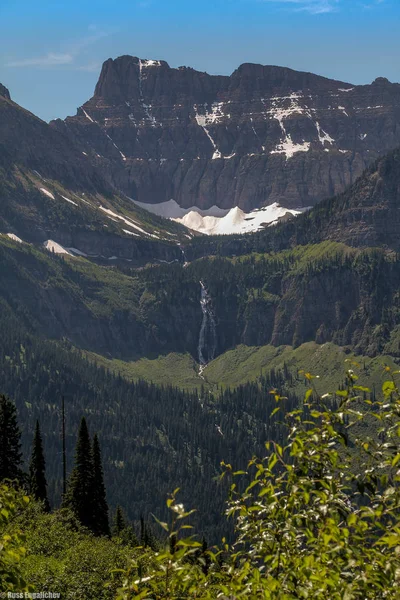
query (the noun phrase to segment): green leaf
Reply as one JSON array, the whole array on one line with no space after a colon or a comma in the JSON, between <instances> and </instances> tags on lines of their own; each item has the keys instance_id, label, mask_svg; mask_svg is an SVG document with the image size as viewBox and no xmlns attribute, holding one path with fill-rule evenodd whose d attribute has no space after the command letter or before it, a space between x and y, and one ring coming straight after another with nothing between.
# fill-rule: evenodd
<instances>
[{"instance_id":1,"label":"green leaf","mask_svg":"<svg viewBox=\"0 0 400 600\"><path fill-rule=\"evenodd\" d=\"M395 385L393 381L385 381L382 386L382 391L385 397L385 398L391 395L395 390Z\"/></svg>"}]
</instances>

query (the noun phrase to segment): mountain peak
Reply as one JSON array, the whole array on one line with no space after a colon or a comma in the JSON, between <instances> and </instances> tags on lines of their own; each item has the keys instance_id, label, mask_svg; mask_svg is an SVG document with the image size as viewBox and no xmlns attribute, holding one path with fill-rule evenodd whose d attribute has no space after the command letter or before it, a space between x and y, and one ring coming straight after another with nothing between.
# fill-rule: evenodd
<instances>
[{"instance_id":1,"label":"mountain peak","mask_svg":"<svg viewBox=\"0 0 400 600\"><path fill-rule=\"evenodd\" d=\"M0 96L2 96L9 100L11 100L10 94L8 89L0 83Z\"/></svg>"},{"instance_id":2,"label":"mountain peak","mask_svg":"<svg viewBox=\"0 0 400 600\"><path fill-rule=\"evenodd\" d=\"M372 85L390 85L391 83L387 78L383 77L377 77L372 83Z\"/></svg>"},{"instance_id":3,"label":"mountain peak","mask_svg":"<svg viewBox=\"0 0 400 600\"><path fill-rule=\"evenodd\" d=\"M168 63L164 61L151 59L143 59L128 55L124 55L114 59L110 58L103 63L101 73L95 91L95 96L104 98L111 102L115 103L120 102L127 98L132 98L140 94L140 80L144 71L157 71L161 68L165 69L169 69Z\"/></svg>"}]
</instances>

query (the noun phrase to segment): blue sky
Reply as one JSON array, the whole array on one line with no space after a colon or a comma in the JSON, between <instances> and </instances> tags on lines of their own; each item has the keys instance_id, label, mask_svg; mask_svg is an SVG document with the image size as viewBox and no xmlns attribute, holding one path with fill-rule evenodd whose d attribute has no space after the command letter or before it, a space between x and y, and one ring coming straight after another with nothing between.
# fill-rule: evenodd
<instances>
[{"instance_id":1,"label":"blue sky","mask_svg":"<svg viewBox=\"0 0 400 600\"><path fill-rule=\"evenodd\" d=\"M186 65L215 74L229 74L242 62L280 65L313 72L353 83L369 83L378 76L386 76L392 81L400 82L400 0L202 0L198 2L189 0L0 0L0 82L9 87L13 99L45 120L75 114L76 108L92 96L102 63L106 58L129 54L143 58L164 59L172 66Z\"/></svg>"}]
</instances>

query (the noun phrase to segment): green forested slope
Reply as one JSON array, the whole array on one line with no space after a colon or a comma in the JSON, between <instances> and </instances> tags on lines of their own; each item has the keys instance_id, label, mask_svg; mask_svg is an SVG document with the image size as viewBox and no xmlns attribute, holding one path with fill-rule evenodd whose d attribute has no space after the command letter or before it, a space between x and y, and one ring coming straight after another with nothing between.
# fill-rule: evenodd
<instances>
[{"instance_id":1,"label":"green forested slope","mask_svg":"<svg viewBox=\"0 0 400 600\"><path fill-rule=\"evenodd\" d=\"M67 338L77 347L112 358L136 360L142 357L154 358L174 352L188 352L197 360L197 348L202 319L200 303L200 281L204 282L210 294L216 323L218 355L241 344L250 346L285 345L298 346L311 340L321 344L331 341L340 346L348 346L359 354L373 356L381 352L397 356L399 349L399 327L398 290L400 279L400 261L397 255L374 249L358 250L332 242L300 247L279 253L257 254L230 259L218 258L197 260L186 268L179 264L155 266L140 270L101 267L81 258L60 258L26 244L20 244L0 238L0 296L33 334L55 339Z\"/></svg>"},{"instance_id":2,"label":"green forested slope","mask_svg":"<svg viewBox=\"0 0 400 600\"><path fill-rule=\"evenodd\" d=\"M7 310L2 310L0 360L3 391L15 399L23 432L25 457L32 442L34 422L39 418L44 439L51 501L57 504L60 500L62 466L61 462L60 415L62 394L66 401L68 466L72 467L72 453L78 424L82 415L86 416L91 433L98 432L103 450L106 483L111 504L123 506L133 520L153 512L161 515L168 492L177 487L183 487L183 500L198 507L202 530L215 537L222 533L219 523L226 491L215 479L220 471L220 461L224 459L241 466L250 449L261 449L265 438L281 436L276 424L269 423L268 416L276 406L268 391L276 385L283 386L282 374L273 374L259 382L213 397L203 391L186 393L172 387L159 387L140 381L134 384L88 363L75 352L27 335ZM297 397L289 390L288 408L297 405Z\"/></svg>"},{"instance_id":3,"label":"green forested slope","mask_svg":"<svg viewBox=\"0 0 400 600\"><path fill-rule=\"evenodd\" d=\"M0 239L1 361L3 391L16 399L24 432L25 453L30 443L34 419L40 419L49 458L49 476L52 501L60 497L60 397L66 395L69 438L69 465L78 422L85 413L92 433L98 431L104 453L106 477L111 503L125 506L132 519L150 511L160 513L166 493L180 486L185 489L184 500L198 507L204 530L219 536L218 522L226 492L215 483L222 458L240 467L245 456L260 448L266 438L283 434L271 428L268 417L275 407L270 388L279 385L294 407L305 390L297 371L312 354L303 353L303 344L312 343L332 349L332 356L343 347L359 356L374 356L385 353L395 358L399 353L398 289L400 278L400 261L396 255L374 249L358 250L331 241L275 253L198 260L185 267L179 264L152 266L140 270L102 267L82 258L60 257L4 237ZM204 392L196 374L186 386L184 370L197 359L197 348L202 318L200 303L200 281L204 281L211 297L217 332L217 358L204 370ZM127 361L148 361L138 376L153 379L151 363L159 357L169 375L163 381L161 373L156 383L172 383L193 390L186 393L170 386L158 387L140 380L132 384L129 372L123 372ZM166 357L177 352L187 356L177 378ZM329 381L338 385L342 380L340 360L329 372ZM250 379L254 382L220 394L218 387L233 387ZM379 363L372 365L371 382L379 382ZM286 376L284 380L272 368L281 368ZM98 354L100 366L93 365L93 356ZM197 378L199 391L192 382ZM208 397L207 387L215 395Z\"/></svg>"}]
</instances>

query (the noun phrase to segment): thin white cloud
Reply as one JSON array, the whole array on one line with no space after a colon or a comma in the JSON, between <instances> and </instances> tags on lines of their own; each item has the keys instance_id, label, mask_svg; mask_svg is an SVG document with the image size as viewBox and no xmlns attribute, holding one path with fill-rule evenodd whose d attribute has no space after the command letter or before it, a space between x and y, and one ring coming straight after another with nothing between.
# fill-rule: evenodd
<instances>
[{"instance_id":1,"label":"thin white cloud","mask_svg":"<svg viewBox=\"0 0 400 600\"><path fill-rule=\"evenodd\" d=\"M33 67L46 69L47 68L53 68L63 66L72 66L79 70L83 70L92 71L97 70L98 66L93 63L86 65L81 65L77 64L79 58L84 50L101 39L110 36L114 31L106 32L98 29L96 25L90 25L88 29L90 33L80 39L76 40L68 45L65 52L49 52L42 56L11 60L4 65L13 68Z\"/></svg>"},{"instance_id":2,"label":"thin white cloud","mask_svg":"<svg viewBox=\"0 0 400 600\"><path fill-rule=\"evenodd\" d=\"M90 63L88 64L80 65L73 68L73 70L79 71L92 72L97 72L99 71L101 67L101 63Z\"/></svg>"},{"instance_id":3,"label":"thin white cloud","mask_svg":"<svg viewBox=\"0 0 400 600\"><path fill-rule=\"evenodd\" d=\"M46 67L64 65L71 64L75 58L72 55L67 53L63 54L52 53L48 53L47 55L40 57L36 57L18 60L11 61L6 64L6 66L11 67L25 67L29 66Z\"/></svg>"},{"instance_id":4,"label":"thin white cloud","mask_svg":"<svg viewBox=\"0 0 400 600\"><path fill-rule=\"evenodd\" d=\"M262 0L265 2L273 3L277 5L281 4L285 4L299 11L304 11L308 12L312 14L324 14L334 12L338 7L340 0Z\"/></svg>"},{"instance_id":5,"label":"thin white cloud","mask_svg":"<svg viewBox=\"0 0 400 600\"><path fill-rule=\"evenodd\" d=\"M346 5L348 6L354 0L260 0L258 1L279 5L284 5L288 8L290 7L299 12L307 12L315 15L335 12ZM370 0L370 2L361 2L355 3L359 8L368 9L376 8L386 2L386 0Z\"/></svg>"}]
</instances>

